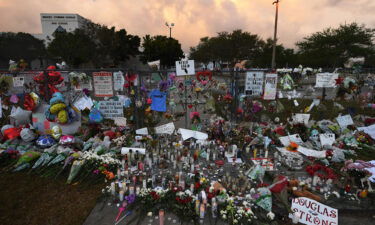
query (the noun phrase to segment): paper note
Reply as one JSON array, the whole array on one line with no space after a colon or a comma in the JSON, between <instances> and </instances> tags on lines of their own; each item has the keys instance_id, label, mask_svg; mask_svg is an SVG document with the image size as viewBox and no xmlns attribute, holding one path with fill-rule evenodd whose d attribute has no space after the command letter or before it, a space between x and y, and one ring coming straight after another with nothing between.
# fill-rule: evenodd
<instances>
[{"instance_id":1,"label":"paper note","mask_svg":"<svg viewBox=\"0 0 375 225\"><path fill-rule=\"evenodd\" d=\"M326 156L326 151L318 151L310 149L304 148L306 147L299 146L297 149L297 151L305 155L306 156L308 156L318 158L325 158Z\"/></svg>"},{"instance_id":2,"label":"paper note","mask_svg":"<svg viewBox=\"0 0 375 225\"><path fill-rule=\"evenodd\" d=\"M179 131L181 134L183 140L188 140L186 139L193 138L199 140L206 140L208 138L208 134L201 132L191 130L180 128Z\"/></svg>"},{"instance_id":3,"label":"paper note","mask_svg":"<svg viewBox=\"0 0 375 225\"><path fill-rule=\"evenodd\" d=\"M340 126L341 128L345 128L349 125L355 124L354 123L351 116L348 114L349 115L341 116L337 117L336 120Z\"/></svg>"},{"instance_id":4,"label":"paper note","mask_svg":"<svg viewBox=\"0 0 375 225\"><path fill-rule=\"evenodd\" d=\"M175 128L173 121L172 123L170 123L156 127L155 128L155 133L158 134L172 134L174 132Z\"/></svg>"},{"instance_id":5,"label":"paper note","mask_svg":"<svg viewBox=\"0 0 375 225\"><path fill-rule=\"evenodd\" d=\"M147 127L139 129L136 130L136 134L141 135L148 135L148 131Z\"/></svg>"},{"instance_id":6,"label":"paper note","mask_svg":"<svg viewBox=\"0 0 375 225\"><path fill-rule=\"evenodd\" d=\"M322 146L329 145L327 146L332 146L332 145L335 141L335 134L333 133L323 133L325 134L321 134L319 135L320 141Z\"/></svg>"},{"instance_id":7,"label":"paper note","mask_svg":"<svg viewBox=\"0 0 375 225\"><path fill-rule=\"evenodd\" d=\"M298 134L294 134L294 135L285 136L283 137L279 137L279 139L284 146L289 146L290 144L290 142L294 142L298 144L302 144L304 143L303 141Z\"/></svg>"}]
</instances>

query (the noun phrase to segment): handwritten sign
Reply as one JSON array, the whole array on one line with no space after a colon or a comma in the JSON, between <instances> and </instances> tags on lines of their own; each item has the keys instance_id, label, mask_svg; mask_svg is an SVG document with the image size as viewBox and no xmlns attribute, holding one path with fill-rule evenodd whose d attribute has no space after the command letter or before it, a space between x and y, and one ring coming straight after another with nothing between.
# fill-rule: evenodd
<instances>
[{"instance_id":1,"label":"handwritten sign","mask_svg":"<svg viewBox=\"0 0 375 225\"><path fill-rule=\"evenodd\" d=\"M155 133L158 134L172 134L174 132L175 128L173 121L172 123L170 123L156 127L155 128Z\"/></svg>"},{"instance_id":2,"label":"handwritten sign","mask_svg":"<svg viewBox=\"0 0 375 225\"><path fill-rule=\"evenodd\" d=\"M337 73L320 73L316 74L316 83L315 87L325 88L334 87L336 86L336 82L335 79L338 79L339 74Z\"/></svg>"},{"instance_id":3,"label":"handwritten sign","mask_svg":"<svg viewBox=\"0 0 375 225\"><path fill-rule=\"evenodd\" d=\"M184 60L180 61L176 61L176 72L177 76L194 75L195 73L195 69L194 60Z\"/></svg>"},{"instance_id":4,"label":"handwritten sign","mask_svg":"<svg viewBox=\"0 0 375 225\"><path fill-rule=\"evenodd\" d=\"M252 96L258 96L262 95L263 91L264 72L247 72L246 77L245 90L245 94Z\"/></svg>"},{"instance_id":5,"label":"handwritten sign","mask_svg":"<svg viewBox=\"0 0 375 225\"><path fill-rule=\"evenodd\" d=\"M112 100L110 101L100 101L99 104L99 110L103 115L106 118L111 119L119 117L123 118L124 117L123 112L123 106L122 102L118 101L114 101Z\"/></svg>"},{"instance_id":6,"label":"handwritten sign","mask_svg":"<svg viewBox=\"0 0 375 225\"><path fill-rule=\"evenodd\" d=\"M148 135L148 131L147 127L139 129L136 130L136 134L141 135Z\"/></svg>"},{"instance_id":7,"label":"handwritten sign","mask_svg":"<svg viewBox=\"0 0 375 225\"><path fill-rule=\"evenodd\" d=\"M93 77L95 92L95 96L98 97L109 97L113 96L112 81L112 73L110 72L95 72L93 73Z\"/></svg>"},{"instance_id":8,"label":"handwritten sign","mask_svg":"<svg viewBox=\"0 0 375 225\"><path fill-rule=\"evenodd\" d=\"M290 142L294 142L298 144L302 144L304 143L300 136L298 134L294 134L294 135L285 136L283 137L279 137L280 142L285 146L285 147L290 145Z\"/></svg>"},{"instance_id":9,"label":"handwritten sign","mask_svg":"<svg viewBox=\"0 0 375 225\"><path fill-rule=\"evenodd\" d=\"M13 77L13 86L16 87L22 87L24 86L24 82L25 78L23 77Z\"/></svg>"},{"instance_id":10,"label":"handwritten sign","mask_svg":"<svg viewBox=\"0 0 375 225\"><path fill-rule=\"evenodd\" d=\"M341 116L337 117L336 120L341 128L345 128L349 125L355 124L354 123L351 116L348 114L349 115Z\"/></svg>"},{"instance_id":11,"label":"handwritten sign","mask_svg":"<svg viewBox=\"0 0 375 225\"><path fill-rule=\"evenodd\" d=\"M114 90L117 91L123 91L123 87L125 83L125 80L122 72L120 71L116 72L113 73Z\"/></svg>"},{"instance_id":12,"label":"handwritten sign","mask_svg":"<svg viewBox=\"0 0 375 225\"><path fill-rule=\"evenodd\" d=\"M329 145L327 146L332 146L332 145L335 141L335 134L333 133L323 133L325 134L321 134L319 135L320 141L322 146Z\"/></svg>"},{"instance_id":13,"label":"handwritten sign","mask_svg":"<svg viewBox=\"0 0 375 225\"><path fill-rule=\"evenodd\" d=\"M268 100L273 100L276 98L277 88L277 78L278 80L277 74L266 74L265 77L265 86L263 99Z\"/></svg>"},{"instance_id":14,"label":"handwritten sign","mask_svg":"<svg viewBox=\"0 0 375 225\"><path fill-rule=\"evenodd\" d=\"M330 207L311 199L303 197L299 197L301 198L296 198L292 200L292 206L291 208L293 212L298 213L299 217L299 222L303 224L312 225L338 225L338 210ZM290 213L289 217L291 218L293 217Z\"/></svg>"},{"instance_id":15,"label":"handwritten sign","mask_svg":"<svg viewBox=\"0 0 375 225\"><path fill-rule=\"evenodd\" d=\"M307 125L310 118L310 114L302 114L299 113L295 114L292 116L293 120L293 122L299 123L303 123L303 124Z\"/></svg>"}]
</instances>

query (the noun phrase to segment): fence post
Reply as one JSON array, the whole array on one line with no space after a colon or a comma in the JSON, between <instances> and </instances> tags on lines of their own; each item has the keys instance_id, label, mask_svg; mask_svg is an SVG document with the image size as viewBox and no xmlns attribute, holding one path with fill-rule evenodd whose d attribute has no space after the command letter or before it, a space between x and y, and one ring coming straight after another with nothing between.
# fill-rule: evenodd
<instances>
[{"instance_id":1,"label":"fence post","mask_svg":"<svg viewBox=\"0 0 375 225\"><path fill-rule=\"evenodd\" d=\"M185 115L185 129L188 129L188 109L187 94L187 76L184 76L184 99Z\"/></svg>"}]
</instances>

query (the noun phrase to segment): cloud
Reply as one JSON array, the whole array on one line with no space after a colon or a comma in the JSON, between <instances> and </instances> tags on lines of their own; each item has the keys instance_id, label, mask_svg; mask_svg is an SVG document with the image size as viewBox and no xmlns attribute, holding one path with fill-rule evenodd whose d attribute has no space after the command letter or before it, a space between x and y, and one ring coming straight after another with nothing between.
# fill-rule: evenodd
<instances>
[{"instance_id":1,"label":"cloud","mask_svg":"<svg viewBox=\"0 0 375 225\"><path fill-rule=\"evenodd\" d=\"M77 13L97 23L124 28L130 33L142 36L146 34L157 35L169 35L169 30L164 24L171 21L176 24L172 32L173 37L179 39L185 51L198 43L200 38L206 36L214 36L217 32L241 29L257 34L264 38L272 37L273 32L275 9L271 0L147 0L128 1L124 0L12 0L0 0L0 31L5 31L37 33L41 33L40 13ZM312 33L328 27L334 27L346 22L357 22L375 26L375 18L371 15L375 8L375 1L371 0L283 0L280 4L279 27L278 37L281 43L289 47L294 47L295 42Z\"/></svg>"}]
</instances>

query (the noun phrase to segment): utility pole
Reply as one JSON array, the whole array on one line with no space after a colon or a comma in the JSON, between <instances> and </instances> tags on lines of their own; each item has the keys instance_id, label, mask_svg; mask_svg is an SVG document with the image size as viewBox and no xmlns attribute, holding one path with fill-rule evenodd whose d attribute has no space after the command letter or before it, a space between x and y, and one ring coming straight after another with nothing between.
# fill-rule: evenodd
<instances>
[{"instance_id":1,"label":"utility pole","mask_svg":"<svg viewBox=\"0 0 375 225\"><path fill-rule=\"evenodd\" d=\"M273 2L273 5L276 5L275 23L274 26L274 36L273 45L272 62L272 69L275 69L276 65L276 49L277 37L277 33L278 17L278 12L279 4L280 0L277 0Z\"/></svg>"},{"instance_id":2,"label":"utility pole","mask_svg":"<svg viewBox=\"0 0 375 225\"><path fill-rule=\"evenodd\" d=\"M165 23L165 24L169 29L169 38L171 38L172 27L173 28L174 27L174 23L168 24L168 22Z\"/></svg>"}]
</instances>

